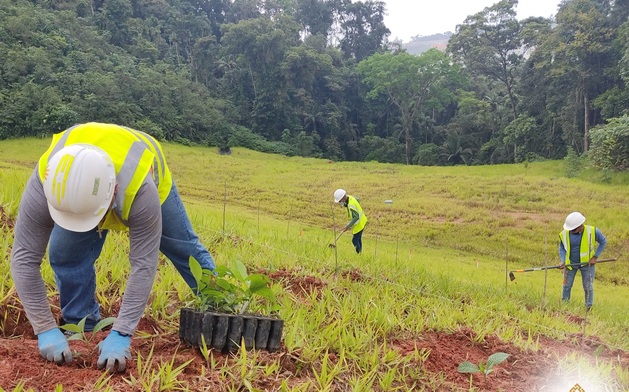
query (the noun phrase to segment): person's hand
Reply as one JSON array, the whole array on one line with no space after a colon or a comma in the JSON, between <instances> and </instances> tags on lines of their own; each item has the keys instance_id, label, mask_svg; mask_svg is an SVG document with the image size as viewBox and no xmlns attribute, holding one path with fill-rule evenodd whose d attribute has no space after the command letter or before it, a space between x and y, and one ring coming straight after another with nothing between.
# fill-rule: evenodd
<instances>
[{"instance_id":1,"label":"person's hand","mask_svg":"<svg viewBox=\"0 0 629 392\"><path fill-rule=\"evenodd\" d=\"M565 268L565 264L563 261L558 267L558 268L563 270Z\"/></svg>"},{"instance_id":2,"label":"person's hand","mask_svg":"<svg viewBox=\"0 0 629 392\"><path fill-rule=\"evenodd\" d=\"M595 265L597 263L598 257L594 256L590 259L589 264L590 265Z\"/></svg>"},{"instance_id":3,"label":"person's hand","mask_svg":"<svg viewBox=\"0 0 629 392\"><path fill-rule=\"evenodd\" d=\"M115 371L124 372L126 368L126 360L131 358L130 348L131 336L127 335L123 335L113 329L106 338L98 345L100 353L97 363L98 369L106 368L107 372L114 373ZM116 362L118 363L116 368Z\"/></svg>"},{"instance_id":4,"label":"person's hand","mask_svg":"<svg viewBox=\"0 0 629 392\"><path fill-rule=\"evenodd\" d=\"M72 362L72 356L66 336L61 332L59 328L54 328L52 329L37 335L38 341L38 348L41 356L49 361L53 361L59 364L67 363L68 364Z\"/></svg>"}]
</instances>

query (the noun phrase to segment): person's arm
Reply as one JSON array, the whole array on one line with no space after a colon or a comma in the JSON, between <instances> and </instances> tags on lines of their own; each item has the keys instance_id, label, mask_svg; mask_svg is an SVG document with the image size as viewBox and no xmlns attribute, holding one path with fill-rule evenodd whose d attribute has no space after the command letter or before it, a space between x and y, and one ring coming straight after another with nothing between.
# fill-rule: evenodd
<instances>
[{"instance_id":1,"label":"person's arm","mask_svg":"<svg viewBox=\"0 0 629 392\"><path fill-rule=\"evenodd\" d=\"M126 335L132 335L137 327L138 323L144 312L154 281L157 268L162 228L161 205L157 188L148 175L132 203L129 219L129 229L130 249L129 258L131 269L119 313L115 323L112 329Z\"/></svg>"},{"instance_id":2,"label":"person's arm","mask_svg":"<svg viewBox=\"0 0 629 392\"><path fill-rule=\"evenodd\" d=\"M567 253L562 241L560 239L559 244L559 249L560 265L563 266L565 265L566 261L566 255Z\"/></svg>"},{"instance_id":3,"label":"person's arm","mask_svg":"<svg viewBox=\"0 0 629 392\"><path fill-rule=\"evenodd\" d=\"M126 368L126 360L131 358L130 348L132 336L146 307L156 273L162 229L161 205L157 188L148 174L134 199L129 216L129 227L130 249L129 258L131 269L124 293L120 310L110 333L99 345L100 352L97 363L99 369L105 368L110 372L123 372Z\"/></svg>"},{"instance_id":4,"label":"person's arm","mask_svg":"<svg viewBox=\"0 0 629 392\"><path fill-rule=\"evenodd\" d=\"M36 335L58 328L48 302L47 290L40 271L41 265L54 223L49 213L47 203L42 184L38 177L36 168L26 185L21 200L14 231L14 241L12 249L10 265L12 277L19 297L23 307Z\"/></svg>"},{"instance_id":5,"label":"person's arm","mask_svg":"<svg viewBox=\"0 0 629 392\"><path fill-rule=\"evenodd\" d=\"M352 209L350 209L350 211L352 215L352 219L347 224L344 228L343 231L347 231L357 223L359 219L359 215L358 212Z\"/></svg>"},{"instance_id":6,"label":"person's arm","mask_svg":"<svg viewBox=\"0 0 629 392\"><path fill-rule=\"evenodd\" d=\"M598 243L597 249L596 249L594 257L598 258L605 248L607 243L606 238L598 228L596 228L595 235L596 242Z\"/></svg>"},{"instance_id":7,"label":"person's arm","mask_svg":"<svg viewBox=\"0 0 629 392\"><path fill-rule=\"evenodd\" d=\"M593 257L590 259L589 264L592 265L596 264L601 253L602 253L606 246L606 238L598 228L596 228L595 231L595 239L598 244L597 248Z\"/></svg>"}]
</instances>

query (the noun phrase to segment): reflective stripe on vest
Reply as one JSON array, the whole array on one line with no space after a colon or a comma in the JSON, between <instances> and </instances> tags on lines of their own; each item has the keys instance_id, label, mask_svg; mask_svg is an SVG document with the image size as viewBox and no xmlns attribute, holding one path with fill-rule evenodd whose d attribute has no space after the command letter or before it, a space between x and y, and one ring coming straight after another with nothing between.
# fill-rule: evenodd
<instances>
[{"instance_id":1,"label":"reflective stripe on vest","mask_svg":"<svg viewBox=\"0 0 629 392\"><path fill-rule=\"evenodd\" d=\"M165 160L162 153L161 148L155 139L149 135L143 132L131 129L127 127L122 127L132 133L150 149L157 152L155 156L153 167L153 179L156 185L159 186L160 180L163 170L166 166Z\"/></svg>"},{"instance_id":2,"label":"reflective stripe on vest","mask_svg":"<svg viewBox=\"0 0 629 392\"><path fill-rule=\"evenodd\" d=\"M593 226L589 226L585 225L582 234L581 242L580 247L580 258L579 262L582 263L588 262L594 255L596 250L594 244L595 246L595 240L596 228ZM569 231L565 230L559 233L560 239L566 251L566 258L565 262L567 266L573 262L569 259L570 255L570 242ZM568 269L572 269L571 267L567 267Z\"/></svg>"},{"instance_id":3,"label":"reflective stripe on vest","mask_svg":"<svg viewBox=\"0 0 629 392\"><path fill-rule=\"evenodd\" d=\"M352 228L352 233L355 234L363 230L367 222L367 218L364 213L362 208L358 202L355 197L348 195L347 209L350 220L352 217L352 210L356 211L359 215L359 219Z\"/></svg>"},{"instance_id":4,"label":"reflective stripe on vest","mask_svg":"<svg viewBox=\"0 0 629 392\"><path fill-rule=\"evenodd\" d=\"M63 132L53 136L53 141L47 152L40 158L39 165L40 180L44 176L46 164L52 155L67 145L76 144L89 144L99 147L110 155L116 169L116 179L117 189L112 209L106 216L101 227L105 229L124 229L129 226L128 219L132 203L147 174L151 173L160 197L160 203L164 202L169 193L172 186L172 178L167 166L161 147L157 141L149 135L132 129L111 124L89 123L74 126Z\"/></svg>"}]
</instances>

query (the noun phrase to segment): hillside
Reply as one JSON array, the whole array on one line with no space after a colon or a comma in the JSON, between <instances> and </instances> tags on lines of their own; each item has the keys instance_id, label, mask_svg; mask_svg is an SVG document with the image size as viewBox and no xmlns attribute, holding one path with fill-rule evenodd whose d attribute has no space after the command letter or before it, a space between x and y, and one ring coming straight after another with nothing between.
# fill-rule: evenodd
<instances>
[{"instance_id":1,"label":"hillside","mask_svg":"<svg viewBox=\"0 0 629 392\"><path fill-rule=\"evenodd\" d=\"M426 51L431 48L436 48L442 51L445 51L449 39L452 35L452 32L445 32L445 33L429 35L430 36L416 36L412 38L409 42L403 44L403 48L405 48L409 53L413 54L418 55Z\"/></svg>"},{"instance_id":2,"label":"hillside","mask_svg":"<svg viewBox=\"0 0 629 392\"><path fill-rule=\"evenodd\" d=\"M39 358L35 337L13 288L9 267L13 230L20 194L32 168L50 141L36 137L0 141L0 272L5 278L0 285L0 355L0 387L9 390L68 390L139 391L156 390L207 391L420 391L568 391L578 383L586 391L629 391L629 338L629 282L626 257L622 256L629 234L629 224L625 221L627 174L612 173L603 181L596 172L585 170L578 177L567 178L562 160L522 164L463 167L428 167L373 163L344 162L266 154L236 147L230 155L222 155L214 148L167 143L163 145L170 169L197 233L221 266L240 259L249 270L268 274L281 305L277 315L285 321L283 339L278 352L244 351L230 354L213 350L205 351L185 346L178 337L179 309L193 304L194 297L169 261L162 257L149 304L132 341L132 355L126 373L108 376L97 370L90 355L62 367ZM563 277L558 271L518 273L515 281L509 281L507 271L556 264L556 238L567 212L579 210L608 237L608 245L602 257L620 256L617 262L597 266L594 310L585 313L580 276L575 282L569 304L558 301ZM98 278L97 293L103 316L116 316L129 271L127 234L109 232L102 259L95 264ZM329 245L347 220L346 211L332 201L332 192L340 186L359 198L370 221L364 233L364 254L356 255L347 232L332 249ZM458 373L457 367L466 360L477 365L499 351L510 355L487 375ZM60 316L54 276L46 259L41 266L54 316ZM86 353L89 347L74 340L71 349ZM253 313L265 311L264 302L251 303ZM102 331L94 337L94 344L105 336Z\"/></svg>"}]
</instances>

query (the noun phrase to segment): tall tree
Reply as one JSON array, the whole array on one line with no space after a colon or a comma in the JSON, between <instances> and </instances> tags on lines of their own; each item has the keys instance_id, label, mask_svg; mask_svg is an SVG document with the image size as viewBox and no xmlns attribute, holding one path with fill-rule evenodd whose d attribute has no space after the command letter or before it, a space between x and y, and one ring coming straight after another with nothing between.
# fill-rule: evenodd
<instances>
[{"instance_id":1,"label":"tall tree","mask_svg":"<svg viewBox=\"0 0 629 392\"><path fill-rule=\"evenodd\" d=\"M377 52L382 49L385 40L390 35L390 31L384 23L385 7L385 3L381 1L368 0L364 2L360 1L354 2L350 0L343 0L343 6L340 17L340 24L342 37L340 41L340 48L344 53L347 58L352 58L360 61Z\"/></svg>"},{"instance_id":2,"label":"tall tree","mask_svg":"<svg viewBox=\"0 0 629 392\"><path fill-rule=\"evenodd\" d=\"M611 28L609 16L612 8L610 1L592 0L571 0L563 3L557 15L557 24L545 44L551 55L551 75L554 83L561 86L562 93L556 97L561 100L558 109L564 130L564 134L571 144L576 142L570 135L581 135L581 146L573 145L575 150L584 152L588 151L588 129L601 121L598 111L592 107L592 100L614 85L605 74L605 70L613 67L612 42L615 37L615 30Z\"/></svg>"},{"instance_id":3,"label":"tall tree","mask_svg":"<svg viewBox=\"0 0 629 392\"><path fill-rule=\"evenodd\" d=\"M299 26L293 18L285 14L274 20L264 17L246 20L236 24L225 25L225 34L222 41L223 48L228 52L234 54L240 71L241 82L248 86L246 100L239 103L250 109L250 121L246 125L258 133L273 140L279 140L285 129L294 129L295 124L298 120L289 103L286 83L281 66L289 49L299 44Z\"/></svg>"},{"instance_id":4,"label":"tall tree","mask_svg":"<svg viewBox=\"0 0 629 392\"><path fill-rule=\"evenodd\" d=\"M517 101L514 91L514 85L516 81L515 73L523 58L522 47L522 40L520 36L521 25L516 18L516 7L519 0L502 0L492 6L486 8L482 11L466 18L462 24L457 26L456 32L449 40L447 50L473 74L478 76L482 75L501 83L509 99L513 119L517 118L518 114Z\"/></svg>"},{"instance_id":5,"label":"tall tree","mask_svg":"<svg viewBox=\"0 0 629 392\"><path fill-rule=\"evenodd\" d=\"M453 81L460 80L457 69L446 55L436 49L432 49L419 56L411 55L405 52L376 54L364 60L358 64L357 71L364 76L363 81L371 87L369 97L385 96L398 112L401 131L404 139L406 164L410 164L412 158L414 129L419 125L426 116L426 112L431 108L442 107L454 100L454 90L457 86Z\"/></svg>"},{"instance_id":6,"label":"tall tree","mask_svg":"<svg viewBox=\"0 0 629 392\"><path fill-rule=\"evenodd\" d=\"M298 22L303 26L304 33L311 35L321 35L327 39L329 33L334 22L334 17L335 11L338 7L339 0L297 0L297 11L295 17Z\"/></svg>"}]
</instances>

